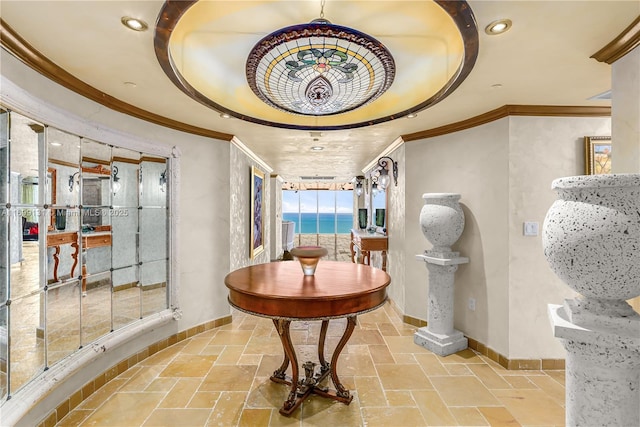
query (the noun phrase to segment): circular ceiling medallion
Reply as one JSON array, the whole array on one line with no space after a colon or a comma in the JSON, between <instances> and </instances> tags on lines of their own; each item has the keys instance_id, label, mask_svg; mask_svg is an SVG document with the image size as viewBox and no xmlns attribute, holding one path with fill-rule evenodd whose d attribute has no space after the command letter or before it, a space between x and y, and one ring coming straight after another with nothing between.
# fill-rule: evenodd
<instances>
[{"instance_id":1,"label":"circular ceiling medallion","mask_svg":"<svg viewBox=\"0 0 640 427\"><path fill-rule=\"evenodd\" d=\"M164 72L179 89L196 101L222 114L245 121L273 127L306 130L331 130L359 128L406 117L433 106L456 90L472 70L478 55L478 31L474 16L466 1L425 0L408 2L400 9L395 1L362 2L348 0L332 3L330 12L341 25L335 25L322 17L306 24L291 24L304 22L317 13L316 6L307 1L291 2L292 7L284 7L280 1L224 2L183 0L165 2L156 21L154 44L156 56Z\"/></svg>"},{"instance_id":2,"label":"circular ceiling medallion","mask_svg":"<svg viewBox=\"0 0 640 427\"><path fill-rule=\"evenodd\" d=\"M374 38L356 30L333 24L324 19L317 19L308 24L287 27L270 34L259 41L249 53L246 65L246 76L250 87L259 98L272 107L291 113L315 116L343 113L360 107L375 100L389 88L395 76L395 64L392 56L383 44Z\"/></svg>"}]
</instances>

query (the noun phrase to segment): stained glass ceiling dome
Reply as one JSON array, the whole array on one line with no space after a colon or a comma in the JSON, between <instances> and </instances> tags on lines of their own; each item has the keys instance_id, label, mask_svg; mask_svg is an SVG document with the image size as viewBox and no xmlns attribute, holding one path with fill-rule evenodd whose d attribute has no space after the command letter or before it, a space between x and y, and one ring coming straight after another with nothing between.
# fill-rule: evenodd
<instances>
[{"instance_id":1,"label":"stained glass ceiling dome","mask_svg":"<svg viewBox=\"0 0 640 427\"><path fill-rule=\"evenodd\" d=\"M318 3L314 1L184 1L166 1L155 26L154 47L160 66L175 85L188 96L223 116L273 127L304 130L333 130L365 127L405 117L430 107L450 95L471 72L478 53L478 30L473 14L466 1L445 1L428 0L401 2L386 0L364 2L360 0L327 1L329 20L321 12L318 20Z\"/></svg>"},{"instance_id":2,"label":"stained glass ceiling dome","mask_svg":"<svg viewBox=\"0 0 640 427\"><path fill-rule=\"evenodd\" d=\"M374 38L356 30L333 24L322 17L307 24L291 26L274 32L260 40L249 54L246 66L247 81L255 94L268 105L292 113L315 116L336 114L353 110L374 100L384 93L392 84L395 74L395 64L392 56L383 44Z\"/></svg>"}]
</instances>

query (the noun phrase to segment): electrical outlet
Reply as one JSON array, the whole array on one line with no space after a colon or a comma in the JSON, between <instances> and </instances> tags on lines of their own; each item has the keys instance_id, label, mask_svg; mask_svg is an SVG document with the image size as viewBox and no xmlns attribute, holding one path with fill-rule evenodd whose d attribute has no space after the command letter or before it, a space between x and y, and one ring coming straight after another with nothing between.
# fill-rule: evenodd
<instances>
[{"instance_id":1,"label":"electrical outlet","mask_svg":"<svg viewBox=\"0 0 640 427\"><path fill-rule=\"evenodd\" d=\"M476 300L473 298L469 298L468 301L468 309L472 311L475 311L476 309Z\"/></svg>"}]
</instances>

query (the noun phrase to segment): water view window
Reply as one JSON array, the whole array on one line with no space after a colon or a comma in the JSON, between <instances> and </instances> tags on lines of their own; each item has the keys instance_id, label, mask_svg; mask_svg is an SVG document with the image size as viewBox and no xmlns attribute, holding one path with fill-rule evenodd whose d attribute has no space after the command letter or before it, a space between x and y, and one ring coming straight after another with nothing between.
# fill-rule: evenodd
<instances>
[{"instance_id":1,"label":"water view window","mask_svg":"<svg viewBox=\"0 0 640 427\"><path fill-rule=\"evenodd\" d=\"M283 220L288 220L296 223L295 229L297 234L349 234L353 224L353 190L347 190L334 191L330 190L303 190L299 191L285 190L283 194Z\"/></svg>"}]
</instances>

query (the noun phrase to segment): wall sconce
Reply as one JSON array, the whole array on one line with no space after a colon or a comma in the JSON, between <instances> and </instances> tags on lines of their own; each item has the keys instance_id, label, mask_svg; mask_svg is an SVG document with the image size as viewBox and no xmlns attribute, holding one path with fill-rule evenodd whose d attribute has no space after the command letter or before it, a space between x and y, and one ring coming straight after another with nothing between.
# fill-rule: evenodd
<instances>
[{"instance_id":1,"label":"wall sconce","mask_svg":"<svg viewBox=\"0 0 640 427\"><path fill-rule=\"evenodd\" d=\"M159 182L160 190L165 193L167 184L166 172L166 168L160 175Z\"/></svg>"},{"instance_id":2,"label":"wall sconce","mask_svg":"<svg viewBox=\"0 0 640 427\"><path fill-rule=\"evenodd\" d=\"M380 173L379 181L381 189L386 189L390 183L390 178L388 174L387 165L391 162L393 169L393 174L395 186L397 186L398 170L398 163L394 161L389 156L385 156L378 159L378 169ZM384 159L388 159L389 161L386 160Z\"/></svg>"},{"instance_id":3,"label":"wall sconce","mask_svg":"<svg viewBox=\"0 0 640 427\"><path fill-rule=\"evenodd\" d=\"M69 176L69 181L68 183L69 187L69 191L72 192L74 191L74 183L76 191L78 191L79 185L79 172L75 172L75 173Z\"/></svg>"},{"instance_id":4,"label":"wall sconce","mask_svg":"<svg viewBox=\"0 0 640 427\"><path fill-rule=\"evenodd\" d=\"M112 185L113 195L114 195L120 190L121 186L119 182L120 178L118 176L119 171L116 165L112 167L113 175L113 180Z\"/></svg>"},{"instance_id":5,"label":"wall sconce","mask_svg":"<svg viewBox=\"0 0 640 427\"><path fill-rule=\"evenodd\" d=\"M380 191L380 189L378 187L378 175L372 175L371 178L372 183L371 188L371 192L373 196L377 195L378 191ZM381 189L384 190L384 188Z\"/></svg>"},{"instance_id":6,"label":"wall sconce","mask_svg":"<svg viewBox=\"0 0 640 427\"><path fill-rule=\"evenodd\" d=\"M356 176L356 180L355 191L357 196L359 197L362 195L363 191L363 184L365 177L363 176Z\"/></svg>"}]
</instances>

